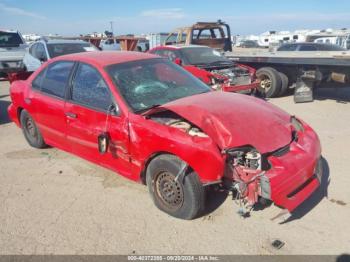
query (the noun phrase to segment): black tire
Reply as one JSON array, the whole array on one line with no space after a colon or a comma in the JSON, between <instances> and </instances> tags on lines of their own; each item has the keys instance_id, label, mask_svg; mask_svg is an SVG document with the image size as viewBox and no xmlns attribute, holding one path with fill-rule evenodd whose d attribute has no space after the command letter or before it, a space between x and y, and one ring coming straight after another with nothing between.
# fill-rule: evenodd
<instances>
[{"instance_id":1,"label":"black tire","mask_svg":"<svg viewBox=\"0 0 350 262\"><path fill-rule=\"evenodd\" d=\"M39 148L43 148L47 147L41 134L35 122L28 112L26 110L22 110L20 116L20 121L23 133L27 141L32 147Z\"/></svg>"},{"instance_id":2,"label":"black tire","mask_svg":"<svg viewBox=\"0 0 350 262\"><path fill-rule=\"evenodd\" d=\"M155 205L161 210L175 217L189 220L197 217L204 211L205 203L205 191L196 173L192 171L186 174L182 181L180 178L177 182L173 181L180 170L183 163L179 158L173 155L165 154L154 158L149 164L146 173L146 181L150 195Z\"/></svg>"},{"instance_id":3,"label":"black tire","mask_svg":"<svg viewBox=\"0 0 350 262\"><path fill-rule=\"evenodd\" d=\"M279 72L279 73L281 80L281 87L280 91L278 95L281 96L285 95L287 93L289 85L289 80L288 76L284 73L283 72Z\"/></svg>"},{"instance_id":4,"label":"black tire","mask_svg":"<svg viewBox=\"0 0 350 262\"><path fill-rule=\"evenodd\" d=\"M257 70L256 74L259 79L260 79L261 83L259 90L264 93L266 98L276 97L279 93L281 89L282 81L278 71L277 72L274 68L268 67L264 67Z\"/></svg>"}]
</instances>

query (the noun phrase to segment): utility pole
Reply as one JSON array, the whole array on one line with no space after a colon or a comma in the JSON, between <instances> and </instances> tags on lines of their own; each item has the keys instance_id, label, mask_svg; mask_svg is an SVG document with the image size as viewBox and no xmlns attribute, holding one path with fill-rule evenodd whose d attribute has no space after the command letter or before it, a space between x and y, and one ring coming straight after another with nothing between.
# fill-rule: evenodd
<instances>
[{"instance_id":1,"label":"utility pole","mask_svg":"<svg viewBox=\"0 0 350 262\"><path fill-rule=\"evenodd\" d=\"M110 23L112 35L114 35L113 28L113 21L110 21Z\"/></svg>"}]
</instances>

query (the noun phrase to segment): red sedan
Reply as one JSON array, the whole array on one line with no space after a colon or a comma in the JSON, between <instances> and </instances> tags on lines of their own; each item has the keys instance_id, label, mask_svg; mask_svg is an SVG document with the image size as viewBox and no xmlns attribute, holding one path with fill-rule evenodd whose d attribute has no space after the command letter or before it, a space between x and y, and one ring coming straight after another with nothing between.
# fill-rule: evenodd
<instances>
[{"instance_id":1,"label":"red sedan","mask_svg":"<svg viewBox=\"0 0 350 262\"><path fill-rule=\"evenodd\" d=\"M219 91L233 92L248 91L252 93L258 92L258 88L260 87L260 82L256 76L255 69L248 66L235 63L225 57L218 51L212 48L204 46L193 45L187 46L178 45L174 46L159 46L150 50L149 53L156 54L160 56L165 57L174 62L184 67L188 71L208 85L214 90Z\"/></svg>"},{"instance_id":2,"label":"red sedan","mask_svg":"<svg viewBox=\"0 0 350 262\"><path fill-rule=\"evenodd\" d=\"M154 55L131 52L91 52L58 57L45 63L27 80L14 82L10 89L12 103L8 109L11 119L21 128L28 143L33 147L42 148L48 145L59 148L117 172L130 179L146 183L157 207L173 216L185 219L191 219L200 215L205 207L205 187L214 184L219 184L237 192L238 199L248 206L252 206L261 199L268 199L280 206L292 211L308 197L320 184L321 173L320 166L321 148L317 135L305 122L288 114L267 102L248 96L224 92L211 92L209 87L182 68L166 59Z\"/></svg>"}]
</instances>

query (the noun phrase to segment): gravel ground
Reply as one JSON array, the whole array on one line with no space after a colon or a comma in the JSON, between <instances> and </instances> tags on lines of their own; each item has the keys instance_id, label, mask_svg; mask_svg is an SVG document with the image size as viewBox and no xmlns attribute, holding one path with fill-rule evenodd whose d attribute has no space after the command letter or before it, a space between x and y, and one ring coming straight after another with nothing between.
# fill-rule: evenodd
<instances>
[{"instance_id":1,"label":"gravel ground","mask_svg":"<svg viewBox=\"0 0 350 262\"><path fill-rule=\"evenodd\" d=\"M36 150L28 146L19 128L8 120L6 109L9 104L8 83L1 81L0 89L0 254L251 254L329 254L338 255L350 252L350 229L349 225L350 211L350 151L350 88L318 90L315 103L294 104L291 96L269 100L292 114L299 116L313 126L320 136L323 148L325 178L321 188L290 217L286 220L271 220L280 210L274 206L252 213L251 217L242 220L236 213L238 207L226 194L210 193L208 214L193 221L185 221L173 218L159 211L152 203L145 186L127 180L105 169L89 163L79 158L55 149ZM271 247L271 243L276 238L286 243L279 251Z\"/></svg>"}]
</instances>

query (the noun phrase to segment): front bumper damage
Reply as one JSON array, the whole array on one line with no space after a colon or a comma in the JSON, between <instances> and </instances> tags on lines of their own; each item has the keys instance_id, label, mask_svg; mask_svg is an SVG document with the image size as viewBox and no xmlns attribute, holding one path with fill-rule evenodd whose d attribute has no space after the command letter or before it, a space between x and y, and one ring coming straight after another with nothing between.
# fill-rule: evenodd
<instances>
[{"instance_id":1,"label":"front bumper damage","mask_svg":"<svg viewBox=\"0 0 350 262\"><path fill-rule=\"evenodd\" d=\"M260 82L259 80L255 80L255 81L249 84L237 85L228 85L230 84L223 85L221 86L221 90L227 92L233 92L248 91L252 91L257 90L260 86Z\"/></svg>"},{"instance_id":2,"label":"front bumper damage","mask_svg":"<svg viewBox=\"0 0 350 262\"><path fill-rule=\"evenodd\" d=\"M211 75L211 81L210 86L215 90L219 90L227 92L246 92L248 91L253 92L257 90L260 86L260 80L256 76L256 70L248 66L243 65L239 64L236 64L232 69L212 70L210 71ZM236 71L233 68L236 68ZM233 72L229 71L233 70Z\"/></svg>"},{"instance_id":3,"label":"front bumper damage","mask_svg":"<svg viewBox=\"0 0 350 262\"><path fill-rule=\"evenodd\" d=\"M232 181L231 190L235 192L236 197L239 201L240 207L244 207L244 213L241 209L239 213L243 214L254 207L259 202L267 202L263 200L270 200L276 205L290 212L292 212L302 203L320 186L322 178L322 167L321 148L319 140L315 132L309 127L305 125L305 130L298 133L297 137L289 144L279 149L274 152L263 154L261 158L264 163L260 169L253 170L228 160L228 163L230 172L224 176Z\"/></svg>"}]
</instances>

